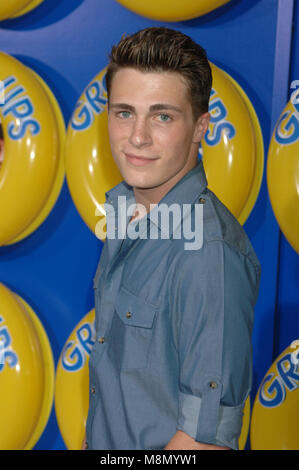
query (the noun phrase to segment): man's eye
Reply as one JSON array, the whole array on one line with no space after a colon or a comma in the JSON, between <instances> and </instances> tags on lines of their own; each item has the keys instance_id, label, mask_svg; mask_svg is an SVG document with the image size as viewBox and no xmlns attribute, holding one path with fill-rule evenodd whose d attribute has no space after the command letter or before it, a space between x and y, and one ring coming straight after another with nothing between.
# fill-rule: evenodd
<instances>
[{"instance_id":1,"label":"man's eye","mask_svg":"<svg viewBox=\"0 0 299 470\"><path fill-rule=\"evenodd\" d=\"M165 122L167 122L171 120L170 116L166 114L161 114L159 115L160 121Z\"/></svg>"},{"instance_id":2,"label":"man's eye","mask_svg":"<svg viewBox=\"0 0 299 470\"><path fill-rule=\"evenodd\" d=\"M128 111L120 111L119 113L118 111L118 116L123 119L125 119L129 118L131 113Z\"/></svg>"}]
</instances>

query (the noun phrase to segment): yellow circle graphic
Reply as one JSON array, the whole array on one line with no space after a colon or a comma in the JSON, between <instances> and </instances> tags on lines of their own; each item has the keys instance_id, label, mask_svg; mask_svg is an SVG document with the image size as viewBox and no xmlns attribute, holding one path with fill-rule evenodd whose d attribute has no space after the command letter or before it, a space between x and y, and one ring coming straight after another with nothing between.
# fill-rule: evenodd
<instances>
[{"instance_id":1,"label":"yellow circle graphic","mask_svg":"<svg viewBox=\"0 0 299 470\"><path fill-rule=\"evenodd\" d=\"M270 200L275 216L282 231L288 241L297 253L299 253L299 220L298 216L299 210L299 89L294 91L290 100L283 111L278 121L274 130L269 149L267 163L267 181Z\"/></svg>"},{"instance_id":2,"label":"yellow circle graphic","mask_svg":"<svg viewBox=\"0 0 299 470\"><path fill-rule=\"evenodd\" d=\"M201 16L229 2L231 0L184 0L186 1L177 0L117 0L121 5L138 14L145 17L162 21L166 21L173 22L187 20Z\"/></svg>"},{"instance_id":3,"label":"yellow circle graphic","mask_svg":"<svg viewBox=\"0 0 299 470\"><path fill-rule=\"evenodd\" d=\"M74 203L82 218L92 232L96 234L96 224L106 215L103 205L105 201L105 192L120 182L122 178L112 156L109 142L108 129L108 120L106 107L107 97L104 80L106 70L104 68L92 81L86 88L78 101L67 130L65 161L67 183Z\"/></svg>"},{"instance_id":4,"label":"yellow circle graphic","mask_svg":"<svg viewBox=\"0 0 299 470\"><path fill-rule=\"evenodd\" d=\"M0 95L0 120L4 136L4 158L0 170L0 212L1 216L0 245L8 245L21 240L32 233L46 218L52 209L59 195L64 179L64 160L65 128L63 117L56 99L44 81L33 71L14 58L0 51L0 79L3 85Z\"/></svg>"},{"instance_id":5,"label":"yellow circle graphic","mask_svg":"<svg viewBox=\"0 0 299 470\"><path fill-rule=\"evenodd\" d=\"M298 429L299 401L299 339L292 341L291 345L282 352L273 363L266 374L260 386L255 399L253 407L250 432L251 448L254 450L299 450Z\"/></svg>"},{"instance_id":6,"label":"yellow circle graphic","mask_svg":"<svg viewBox=\"0 0 299 470\"><path fill-rule=\"evenodd\" d=\"M10 0L8 1L2 1L0 7L0 21L7 19L21 16L27 13L35 8L45 0Z\"/></svg>"},{"instance_id":7,"label":"yellow circle graphic","mask_svg":"<svg viewBox=\"0 0 299 470\"><path fill-rule=\"evenodd\" d=\"M258 196L262 180L264 165L264 148L262 132L257 115L248 97L240 86L232 77L215 65L211 63L213 76L213 87L210 100L209 109L211 120L209 128L202 143L203 151L203 161L209 187L230 210L241 224L245 223L255 203Z\"/></svg>"},{"instance_id":8,"label":"yellow circle graphic","mask_svg":"<svg viewBox=\"0 0 299 470\"><path fill-rule=\"evenodd\" d=\"M89 395L89 381L88 368L89 356L95 339L94 320L95 311L93 309L80 321L69 337L59 359L56 372L55 399L55 408L58 425L65 444L69 450L77 450L81 449L82 444L85 432L85 428L88 411Z\"/></svg>"},{"instance_id":9,"label":"yellow circle graphic","mask_svg":"<svg viewBox=\"0 0 299 470\"><path fill-rule=\"evenodd\" d=\"M0 282L1 313L0 318L0 386L1 390L0 411L1 418L0 437L0 449L7 450L27 450L32 449L39 439L47 423L53 403L55 370L51 347L46 333L39 319L27 302Z\"/></svg>"}]
</instances>

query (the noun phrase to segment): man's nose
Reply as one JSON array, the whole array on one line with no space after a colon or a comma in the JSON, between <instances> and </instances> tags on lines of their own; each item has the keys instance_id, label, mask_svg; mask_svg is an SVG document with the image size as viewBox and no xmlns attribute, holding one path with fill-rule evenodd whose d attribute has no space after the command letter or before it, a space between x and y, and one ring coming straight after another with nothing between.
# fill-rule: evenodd
<instances>
[{"instance_id":1,"label":"man's nose","mask_svg":"<svg viewBox=\"0 0 299 470\"><path fill-rule=\"evenodd\" d=\"M133 124L132 126L131 133L129 138L129 142L136 147L141 147L149 144L153 141L152 140L149 123L144 119L136 119Z\"/></svg>"}]
</instances>

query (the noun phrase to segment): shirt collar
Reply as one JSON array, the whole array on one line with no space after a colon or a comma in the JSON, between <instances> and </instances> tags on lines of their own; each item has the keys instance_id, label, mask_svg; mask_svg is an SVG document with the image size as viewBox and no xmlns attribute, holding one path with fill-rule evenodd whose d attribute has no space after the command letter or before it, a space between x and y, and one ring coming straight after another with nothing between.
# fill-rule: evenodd
<instances>
[{"instance_id":1,"label":"shirt collar","mask_svg":"<svg viewBox=\"0 0 299 470\"><path fill-rule=\"evenodd\" d=\"M169 207L172 204L179 204L182 209L183 204L189 204L190 206L195 203L199 196L206 188L208 184L202 161L201 159L197 161L197 165L184 175L170 190L151 211L147 214L147 218L157 225L160 230L162 230L160 218L155 216L159 209L159 205L163 203ZM126 198L127 207L131 204L136 204L133 188L123 181L113 188L105 193L106 198L106 202L113 206L115 213L118 211L118 196L125 196ZM177 228L174 226L172 232Z\"/></svg>"}]
</instances>

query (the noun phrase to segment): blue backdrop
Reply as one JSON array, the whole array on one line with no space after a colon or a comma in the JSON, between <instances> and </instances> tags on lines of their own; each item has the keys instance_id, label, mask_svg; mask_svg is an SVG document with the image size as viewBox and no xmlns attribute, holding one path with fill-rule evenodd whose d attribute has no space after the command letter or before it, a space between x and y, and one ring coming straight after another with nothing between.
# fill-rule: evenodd
<instances>
[{"instance_id":1,"label":"blue backdrop","mask_svg":"<svg viewBox=\"0 0 299 470\"><path fill-rule=\"evenodd\" d=\"M35 10L22 18L0 22L0 50L12 55L36 71L47 83L57 98L67 125L76 103L84 88L106 64L110 47L118 41L123 33L131 33L148 26L165 25L176 28L189 35L207 49L210 60L228 72L244 88L258 115L263 133L266 157L273 126L289 96L289 85L292 80L299 79L299 7L295 8L290 60L288 54L288 40L278 27L283 15L279 0L234 0L216 11L197 19L175 23L163 23L144 18L125 9L113 0L46 0ZM56 363L67 338L77 323L94 305L92 282L102 245L81 219L73 203L65 182L57 203L44 223L28 238L11 246L0 248L0 280L27 301L38 315L48 334ZM298 337L299 325L299 256L290 246L281 232L273 215L268 196L265 172L259 197L251 214L244 226L261 262L262 274L260 294L256 310L253 340L254 352L254 382L252 400L265 373L277 355ZM65 449L58 427L53 409L49 422L35 449ZM282 56L286 62L281 66L277 66ZM282 33L282 40L277 40Z\"/></svg>"}]
</instances>

